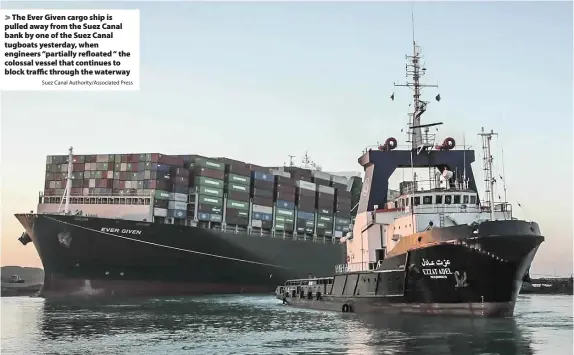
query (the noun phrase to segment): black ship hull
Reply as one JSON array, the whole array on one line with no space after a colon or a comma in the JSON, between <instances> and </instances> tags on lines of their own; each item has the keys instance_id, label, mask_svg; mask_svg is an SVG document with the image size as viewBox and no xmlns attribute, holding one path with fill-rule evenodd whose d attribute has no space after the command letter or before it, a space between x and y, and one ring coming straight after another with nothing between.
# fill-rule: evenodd
<instances>
[{"instance_id":1,"label":"black ship hull","mask_svg":"<svg viewBox=\"0 0 574 355\"><path fill-rule=\"evenodd\" d=\"M41 258L45 273L45 281L39 295L46 297L84 295L173 295L239 293L263 293L272 292L277 284L293 278L332 274L335 266L345 259L345 245L320 241L284 239L276 237L229 233L197 227L179 226L116 219L44 214L17 214L18 218Z\"/></svg>"},{"instance_id":2,"label":"black ship hull","mask_svg":"<svg viewBox=\"0 0 574 355\"><path fill-rule=\"evenodd\" d=\"M383 260L377 270L336 274L331 284L324 282L320 285L285 286L277 289L277 297L285 303L300 307L343 312L372 313L402 313L492 317L504 317L513 315L516 299L522 286L522 282L544 237L539 236L537 225L529 235L488 235L442 242L409 250L406 254L402 254ZM520 230L525 222L514 221L505 224L505 228L514 223Z\"/></svg>"}]
</instances>

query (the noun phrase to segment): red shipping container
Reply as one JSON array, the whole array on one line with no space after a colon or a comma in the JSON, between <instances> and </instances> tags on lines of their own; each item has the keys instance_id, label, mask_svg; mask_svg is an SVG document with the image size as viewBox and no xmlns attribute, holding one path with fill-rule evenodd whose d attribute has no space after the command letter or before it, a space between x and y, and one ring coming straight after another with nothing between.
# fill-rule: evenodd
<instances>
[{"instance_id":1,"label":"red shipping container","mask_svg":"<svg viewBox=\"0 0 574 355\"><path fill-rule=\"evenodd\" d=\"M159 155L161 154L156 153L152 153L151 156L151 162L157 163L159 158Z\"/></svg>"},{"instance_id":2,"label":"red shipping container","mask_svg":"<svg viewBox=\"0 0 574 355\"><path fill-rule=\"evenodd\" d=\"M77 163L73 164L73 171L76 172L83 172L84 170L85 164L83 163Z\"/></svg>"},{"instance_id":3,"label":"red shipping container","mask_svg":"<svg viewBox=\"0 0 574 355\"><path fill-rule=\"evenodd\" d=\"M83 182L82 187L87 188L89 188L89 179L84 179Z\"/></svg>"},{"instance_id":4,"label":"red shipping container","mask_svg":"<svg viewBox=\"0 0 574 355\"><path fill-rule=\"evenodd\" d=\"M150 180L148 184L149 184L149 188L152 189L156 189L157 185L157 181L155 180Z\"/></svg>"},{"instance_id":5,"label":"red shipping container","mask_svg":"<svg viewBox=\"0 0 574 355\"><path fill-rule=\"evenodd\" d=\"M74 195L81 195L83 189L81 188L75 187L77 188L72 188L71 190L71 194Z\"/></svg>"},{"instance_id":6,"label":"red shipping container","mask_svg":"<svg viewBox=\"0 0 574 355\"><path fill-rule=\"evenodd\" d=\"M120 181L120 189L125 189L126 187L126 182L124 181Z\"/></svg>"},{"instance_id":7,"label":"red shipping container","mask_svg":"<svg viewBox=\"0 0 574 355\"><path fill-rule=\"evenodd\" d=\"M132 172L136 172L138 171L139 163L136 162L132 164L132 168L131 170Z\"/></svg>"},{"instance_id":8,"label":"red shipping container","mask_svg":"<svg viewBox=\"0 0 574 355\"><path fill-rule=\"evenodd\" d=\"M127 162L127 155L123 154L122 153L120 160L121 163L123 163Z\"/></svg>"}]
</instances>

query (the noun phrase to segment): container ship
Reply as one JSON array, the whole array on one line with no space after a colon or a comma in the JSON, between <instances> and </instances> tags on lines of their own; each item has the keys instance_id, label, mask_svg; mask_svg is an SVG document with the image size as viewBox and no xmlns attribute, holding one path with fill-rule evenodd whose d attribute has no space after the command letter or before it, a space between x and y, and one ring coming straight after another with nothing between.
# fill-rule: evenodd
<instances>
[{"instance_id":1,"label":"container ship","mask_svg":"<svg viewBox=\"0 0 574 355\"><path fill-rule=\"evenodd\" d=\"M339 265L331 276L289 280L276 288L276 296L285 304L301 307L342 312L372 313L409 313L435 315L491 317L505 317L513 315L516 300L524 281L528 279L529 268L544 238L537 223L518 219L513 216L511 205L503 200L495 202L492 166L491 143L494 132L481 131L484 180L484 195L481 202L472 166L475 159L474 149L456 149L456 142L451 136L435 142L435 134L429 133L443 123L421 124L421 118L426 111L429 102L422 99L422 88L432 86L419 83L427 70L421 67L421 50L413 40L413 52L406 67L408 82L397 86L405 86L414 89L408 125L408 148L398 149L398 140L392 137L383 144L366 149L357 162L364 168L365 176L353 228L344 238L347 248L346 263ZM402 169L407 178L399 184L399 196L388 195L389 179L396 169ZM438 93L436 101L441 99Z\"/></svg>"},{"instance_id":2,"label":"container ship","mask_svg":"<svg viewBox=\"0 0 574 355\"><path fill-rule=\"evenodd\" d=\"M24 245L32 241L43 263L45 279L40 295L45 297L76 295L167 295L272 292L276 284L289 278L329 274L345 257L345 245L338 242L351 226L352 207L356 204L361 186L361 177L343 177L322 172L305 156L304 166L263 167L226 158L212 158L196 155L167 155L158 153L74 155L71 147L68 155L47 156L45 188L40 194L36 213L15 214L26 231L18 238Z\"/></svg>"}]
</instances>

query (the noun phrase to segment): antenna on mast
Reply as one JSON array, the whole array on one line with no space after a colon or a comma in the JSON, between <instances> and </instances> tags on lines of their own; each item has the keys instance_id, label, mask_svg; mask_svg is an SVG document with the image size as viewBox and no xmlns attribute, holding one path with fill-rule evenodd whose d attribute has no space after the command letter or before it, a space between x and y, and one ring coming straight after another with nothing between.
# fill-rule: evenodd
<instances>
[{"instance_id":1,"label":"antenna on mast","mask_svg":"<svg viewBox=\"0 0 574 355\"><path fill-rule=\"evenodd\" d=\"M480 134L478 135L482 137L483 143L482 147L483 151L483 164L485 187L485 204L489 207L491 220L494 220L494 185L496 181L492 175L492 166L493 158L491 154L491 141L493 136L499 135L492 130L489 132L485 132L483 126Z\"/></svg>"},{"instance_id":2,"label":"antenna on mast","mask_svg":"<svg viewBox=\"0 0 574 355\"><path fill-rule=\"evenodd\" d=\"M421 66L421 49L416 43L415 37L414 10L411 12L412 28L412 41L413 51L412 55L406 55L407 62L406 67L406 72L407 82L403 84L398 84L394 83L394 87L410 87L413 91L413 102L412 106L413 112L408 114L409 116L408 129L409 141L412 145L412 149L418 149L418 153L424 149L428 149L434 147L434 135L428 135L429 127L424 127L425 131L425 137L422 135L420 122L422 114L426 111L429 101L425 101L421 99L422 89L432 87L438 88L437 84L422 84L419 79L426 74L426 68ZM437 94L435 98L437 102L441 100L440 94ZM390 97L394 102L394 91Z\"/></svg>"}]
</instances>

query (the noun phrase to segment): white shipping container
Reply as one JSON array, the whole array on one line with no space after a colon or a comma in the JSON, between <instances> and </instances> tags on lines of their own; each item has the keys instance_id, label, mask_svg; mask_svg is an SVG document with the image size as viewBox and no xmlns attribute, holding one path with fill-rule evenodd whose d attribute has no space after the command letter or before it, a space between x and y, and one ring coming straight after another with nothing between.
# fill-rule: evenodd
<instances>
[{"instance_id":1,"label":"white shipping container","mask_svg":"<svg viewBox=\"0 0 574 355\"><path fill-rule=\"evenodd\" d=\"M170 200L178 201L183 202L187 202L188 200L187 194L177 193L173 193L173 197L172 199L172 194L170 194Z\"/></svg>"},{"instance_id":2,"label":"white shipping container","mask_svg":"<svg viewBox=\"0 0 574 355\"><path fill-rule=\"evenodd\" d=\"M186 210L187 208L187 204L186 202L176 201L169 201L168 203L168 207L169 209L182 210Z\"/></svg>"},{"instance_id":3,"label":"white shipping container","mask_svg":"<svg viewBox=\"0 0 574 355\"><path fill-rule=\"evenodd\" d=\"M333 175L331 177L331 181L341 184L348 185L348 179L346 177Z\"/></svg>"},{"instance_id":4,"label":"white shipping container","mask_svg":"<svg viewBox=\"0 0 574 355\"><path fill-rule=\"evenodd\" d=\"M262 226L262 221L260 220L252 220L251 223L253 227L261 228Z\"/></svg>"},{"instance_id":5,"label":"white shipping container","mask_svg":"<svg viewBox=\"0 0 574 355\"><path fill-rule=\"evenodd\" d=\"M114 172L112 171L107 171L107 178L109 179L113 179L114 177Z\"/></svg>"},{"instance_id":6,"label":"white shipping container","mask_svg":"<svg viewBox=\"0 0 574 355\"><path fill-rule=\"evenodd\" d=\"M83 195L88 195L89 193L89 188L83 188Z\"/></svg>"},{"instance_id":7,"label":"white shipping container","mask_svg":"<svg viewBox=\"0 0 574 355\"><path fill-rule=\"evenodd\" d=\"M335 188L321 185L318 185L318 191L322 193L325 193L334 195L335 191Z\"/></svg>"},{"instance_id":8,"label":"white shipping container","mask_svg":"<svg viewBox=\"0 0 574 355\"><path fill-rule=\"evenodd\" d=\"M51 189L55 189L56 187L56 181L50 181L49 184L49 188Z\"/></svg>"},{"instance_id":9,"label":"white shipping container","mask_svg":"<svg viewBox=\"0 0 574 355\"><path fill-rule=\"evenodd\" d=\"M100 163L104 162L108 162L108 155L97 155L96 158L96 162L100 162Z\"/></svg>"},{"instance_id":10,"label":"white shipping container","mask_svg":"<svg viewBox=\"0 0 574 355\"><path fill-rule=\"evenodd\" d=\"M95 188L96 186L95 179L89 179L89 187L91 188Z\"/></svg>"},{"instance_id":11,"label":"white shipping container","mask_svg":"<svg viewBox=\"0 0 574 355\"><path fill-rule=\"evenodd\" d=\"M253 212L255 213L259 213L272 214L273 212L273 208L268 206L263 206L253 204Z\"/></svg>"},{"instance_id":12,"label":"white shipping container","mask_svg":"<svg viewBox=\"0 0 574 355\"><path fill-rule=\"evenodd\" d=\"M60 168L61 170L61 172L67 173L67 164L62 164Z\"/></svg>"},{"instance_id":13,"label":"white shipping container","mask_svg":"<svg viewBox=\"0 0 574 355\"><path fill-rule=\"evenodd\" d=\"M331 175L327 173L320 171L312 171L311 174L315 177L323 180L330 181Z\"/></svg>"},{"instance_id":14,"label":"white shipping container","mask_svg":"<svg viewBox=\"0 0 574 355\"><path fill-rule=\"evenodd\" d=\"M127 171L127 163L121 163L120 166L120 171L125 171L123 172Z\"/></svg>"},{"instance_id":15,"label":"white shipping container","mask_svg":"<svg viewBox=\"0 0 574 355\"><path fill-rule=\"evenodd\" d=\"M342 238L343 236L343 232L341 231L335 231L334 236L336 238Z\"/></svg>"},{"instance_id":16,"label":"white shipping container","mask_svg":"<svg viewBox=\"0 0 574 355\"><path fill-rule=\"evenodd\" d=\"M84 169L85 171L89 171L90 169L90 165L91 167L90 163L84 163Z\"/></svg>"},{"instance_id":17,"label":"white shipping container","mask_svg":"<svg viewBox=\"0 0 574 355\"><path fill-rule=\"evenodd\" d=\"M271 172L273 175L280 176L288 178L291 178L291 174L288 172L283 171L279 170L271 170Z\"/></svg>"},{"instance_id":18,"label":"white shipping container","mask_svg":"<svg viewBox=\"0 0 574 355\"><path fill-rule=\"evenodd\" d=\"M160 217L166 217L167 215L167 209L159 208L154 208L154 215Z\"/></svg>"},{"instance_id":19,"label":"white shipping container","mask_svg":"<svg viewBox=\"0 0 574 355\"><path fill-rule=\"evenodd\" d=\"M305 181L302 181L300 180L296 182L296 186L302 189L304 189L312 191L316 191L316 184Z\"/></svg>"}]
</instances>

